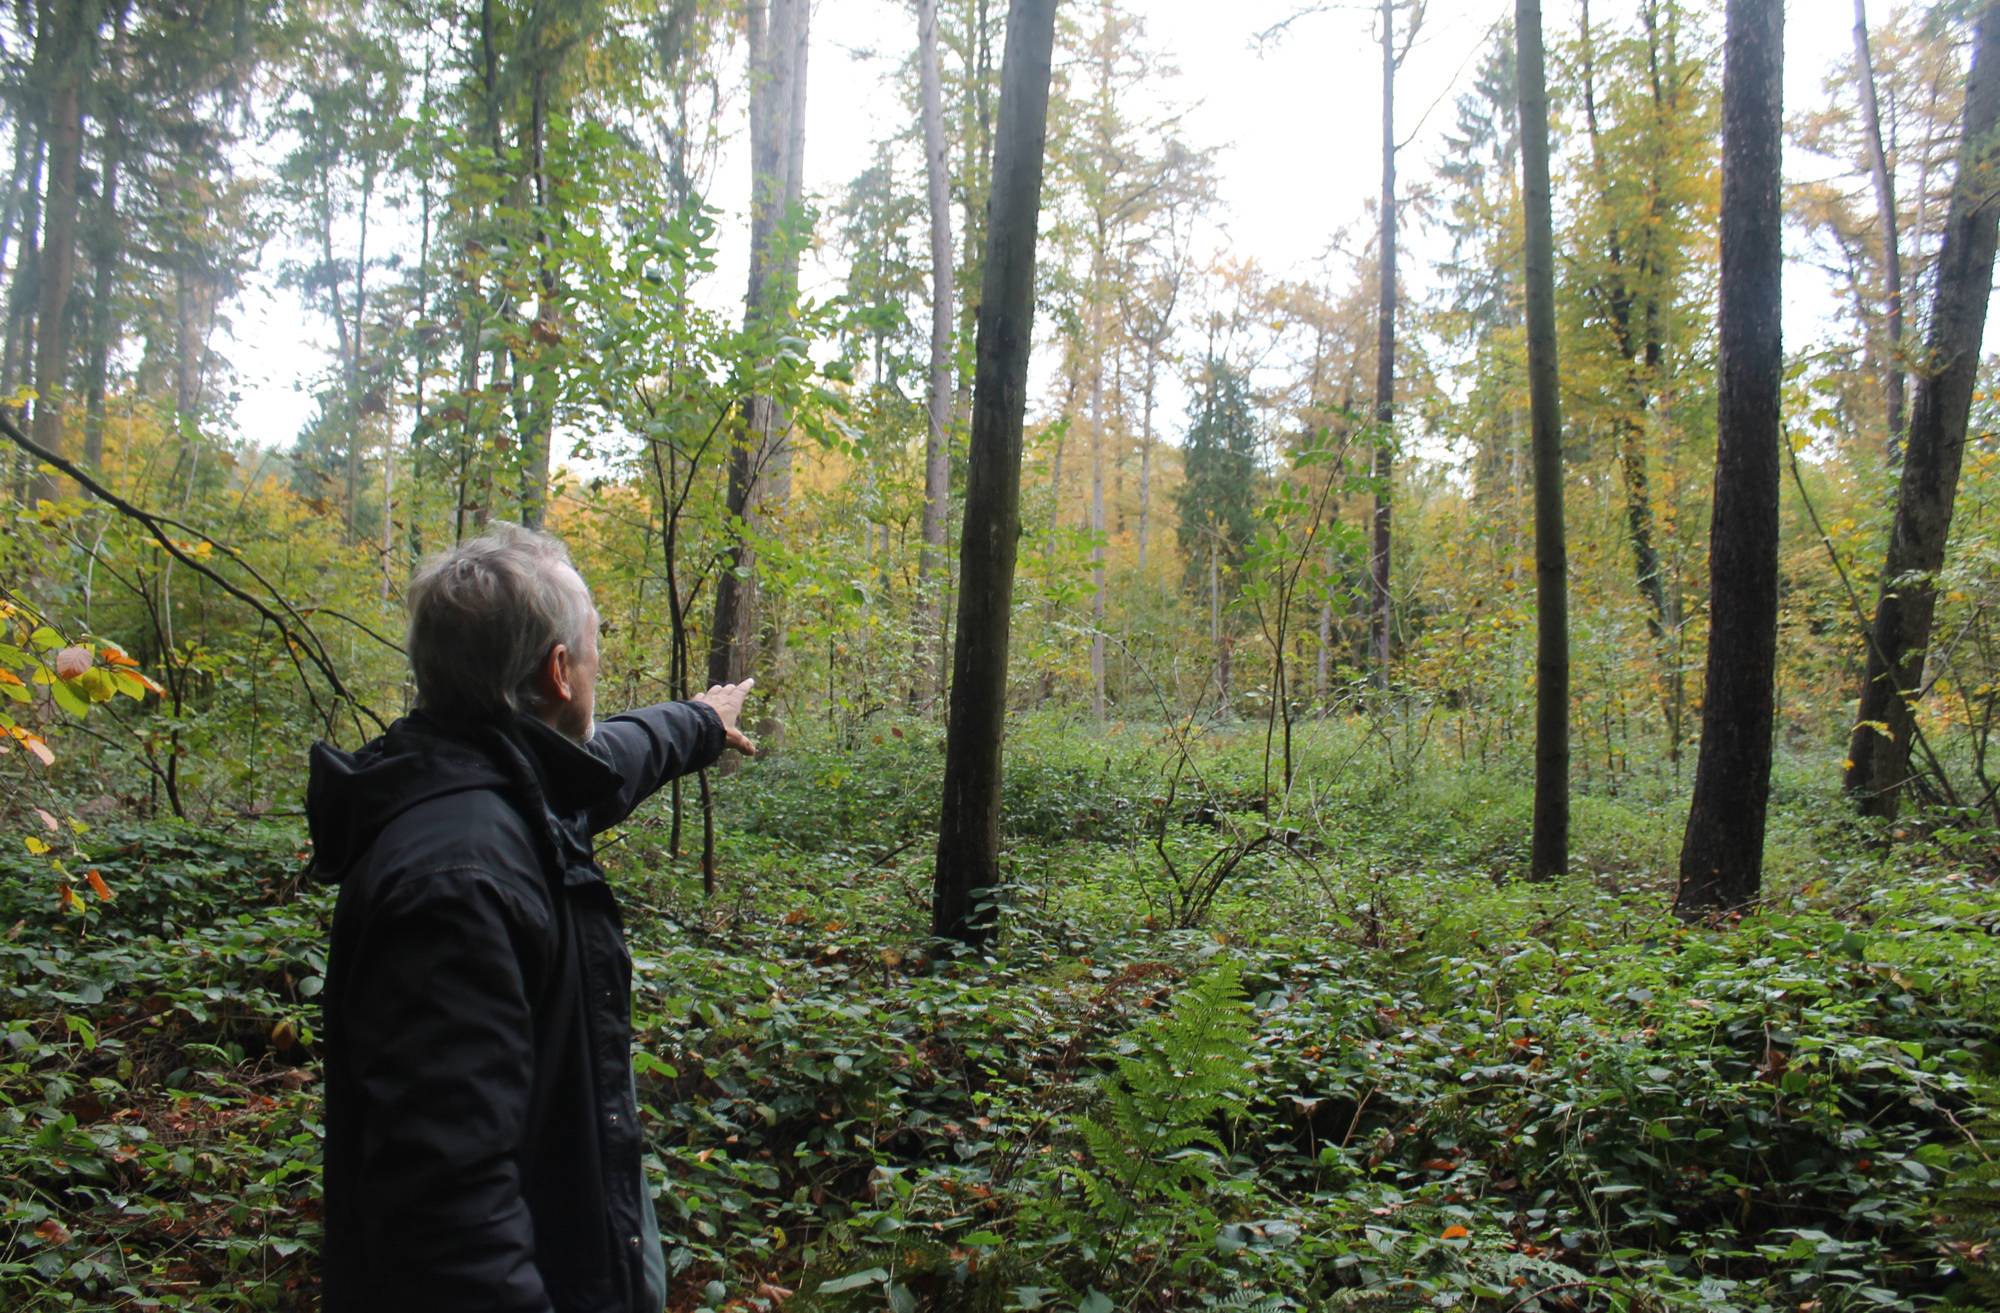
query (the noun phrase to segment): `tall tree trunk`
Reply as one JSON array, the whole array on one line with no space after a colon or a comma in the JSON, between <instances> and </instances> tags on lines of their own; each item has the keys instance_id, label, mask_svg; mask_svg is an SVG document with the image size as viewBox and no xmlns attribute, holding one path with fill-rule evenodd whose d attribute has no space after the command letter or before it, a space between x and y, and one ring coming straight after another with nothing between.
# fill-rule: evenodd
<instances>
[{"instance_id":1,"label":"tall tree trunk","mask_svg":"<svg viewBox=\"0 0 2000 1313\"><path fill-rule=\"evenodd\" d=\"M1919 371L1879 601L1873 623L1857 722L1849 748L1845 785L1867 815L1893 818L1908 771L1917 702L1935 609L1935 576L1943 561L1962 461L1994 267L2000 179L2000 3L1990 0L1980 12L1974 57L1967 85L1962 144L1938 262L1925 368Z\"/></svg>"},{"instance_id":2,"label":"tall tree trunk","mask_svg":"<svg viewBox=\"0 0 2000 1313\"><path fill-rule=\"evenodd\" d=\"M933 933L976 946L989 940L996 925L990 902L999 880L998 862L1001 776L1011 606L1019 525L1020 470L1026 383L1033 336L1036 241L1041 200L1056 0L1011 0L976 344L971 443L961 550L961 581L933 903Z\"/></svg>"},{"instance_id":3,"label":"tall tree trunk","mask_svg":"<svg viewBox=\"0 0 2000 1313\"><path fill-rule=\"evenodd\" d=\"M1102 721L1105 713L1105 638L1104 633L1106 570L1105 529L1105 394L1103 359L1104 337L1103 293L1105 279L1103 253L1106 234L1101 217L1097 232L1098 247L1092 275L1091 334L1091 484L1089 522L1091 532L1092 630L1089 653L1093 718Z\"/></svg>"},{"instance_id":4,"label":"tall tree trunk","mask_svg":"<svg viewBox=\"0 0 2000 1313\"><path fill-rule=\"evenodd\" d=\"M93 274L90 302L89 345L85 377L84 464L94 470L102 465L109 353L120 332L113 298L121 244L117 209L123 139L117 124L109 124L106 129L97 212L92 225L91 255Z\"/></svg>"},{"instance_id":5,"label":"tall tree trunk","mask_svg":"<svg viewBox=\"0 0 2000 1313\"><path fill-rule=\"evenodd\" d=\"M561 339L559 320L559 276L550 230L560 222L551 212L553 198L546 158L549 81L554 75L538 55L531 81L529 131L529 163L535 206L534 238L536 247L537 285L536 315L531 331L535 364L529 418L522 431L521 494L522 523L529 528L542 529L546 519L552 461L552 442L557 384L557 347Z\"/></svg>"},{"instance_id":6,"label":"tall tree trunk","mask_svg":"<svg viewBox=\"0 0 2000 1313\"><path fill-rule=\"evenodd\" d=\"M949 494L951 417L953 404L953 352L954 278L947 149L944 129L941 78L937 49L937 0L919 0L919 63L930 232L932 303L928 388L928 423L918 579L922 619L918 641L925 655L919 660L919 670L928 670L931 700L943 698L945 673L942 660L943 586L931 576L942 567Z\"/></svg>"},{"instance_id":7,"label":"tall tree trunk","mask_svg":"<svg viewBox=\"0 0 2000 1313\"><path fill-rule=\"evenodd\" d=\"M349 430L345 474L345 530L349 543L358 541L357 517L363 455L363 412L365 408L361 366L366 300L366 264L369 212L374 180L373 164L363 169L363 181L358 218L358 237L355 267L355 302L351 334L343 330ZM339 317L336 279L335 286L335 315ZM329 264L332 260L329 236Z\"/></svg>"},{"instance_id":8,"label":"tall tree trunk","mask_svg":"<svg viewBox=\"0 0 2000 1313\"><path fill-rule=\"evenodd\" d=\"M1397 296L1396 273L1397 221L1395 188L1394 85L1394 0L1381 0L1382 106L1382 165L1380 211L1379 297L1377 335L1375 489L1371 570L1371 652L1378 687L1388 687L1391 646L1391 521L1394 463L1394 398Z\"/></svg>"},{"instance_id":9,"label":"tall tree trunk","mask_svg":"<svg viewBox=\"0 0 2000 1313\"><path fill-rule=\"evenodd\" d=\"M750 37L752 190L750 271L746 296L746 324L770 328L795 291L797 271L796 244L786 240L786 224L802 193L803 107L808 0L747 0ZM753 396L745 401L746 434L732 452L726 505L739 526L730 548L730 567L718 575L709 656L711 683L741 682L755 663L759 641L755 535L789 490L788 418L773 397Z\"/></svg>"},{"instance_id":10,"label":"tall tree trunk","mask_svg":"<svg viewBox=\"0 0 2000 1313\"><path fill-rule=\"evenodd\" d=\"M102 131L98 203L90 225L89 248L93 277L89 303L88 344L85 373L84 463L94 470L102 464L109 352L120 331L113 299L117 264L122 253L117 210L124 137L116 102L101 106ZM106 69L102 81L109 88L122 90L125 29L130 0L118 0L112 16L112 32L105 54Z\"/></svg>"},{"instance_id":11,"label":"tall tree trunk","mask_svg":"<svg viewBox=\"0 0 2000 1313\"><path fill-rule=\"evenodd\" d=\"M1887 449L1891 464L1899 460L1903 436L1906 380L1903 355L1904 303L1895 189L1885 150L1865 9L1865 0L1854 0L1854 38L1864 134L1881 232L1887 345L1884 367L1884 398L1888 430Z\"/></svg>"},{"instance_id":12,"label":"tall tree trunk","mask_svg":"<svg viewBox=\"0 0 2000 1313\"><path fill-rule=\"evenodd\" d=\"M1724 56L1721 245L1718 322L1718 435L1711 531L1710 625L1699 756L1681 856L1677 910L1686 915L1748 906L1758 898L1771 764L1777 624L1781 348L1783 0L1728 0Z\"/></svg>"},{"instance_id":13,"label":"tall tree trunk","mask_svg":"<svg viewBox=\"0 0 2000 1313\"><path fill-rule=\"evenodd\" d=\"M45 136L48 143L47 189L45 194L36 315L37 335L34 363L35 400L31 437L49 451L66 455L62 419L68 357L67 312L74 277L79 205L77 186L83 133L82 116L83 48L96 24L96 6L87 0L53 5L40 36L51 42L45 112ZM51 478L37 474L33 496L54 497L57 488Z\"/></svg>"},{"instance_id":14,"label":"tall tree trunk","mask_svg":"<svg viewBox=\"0 0 2000 1313\"><path fill-rule=\"evenodd\" d=\"M1136 559L1137 571L1142 581L1148 561L1153 447L1154 443L1153 422L1159 352L1157 342L1149 339L1146 344L1147 351L1143 386L1136 536Z\"/></svg>"},{"instance_id":15,"label":"tall tree trunk","mask_svg":"<svg viewBox=\"0 0 2000 1313\"><path fill-rule=\"evenodd\" d=\"M1559 400L1545 62L1539 0L1517 0L1516 31L1525 232L1525 285L1534 484L1537 599L1537 704L1536 765L1530 876L1544 881L1566 874L1568 853L1569 675L1563 473Z\"/></svg>"}]
</instances>

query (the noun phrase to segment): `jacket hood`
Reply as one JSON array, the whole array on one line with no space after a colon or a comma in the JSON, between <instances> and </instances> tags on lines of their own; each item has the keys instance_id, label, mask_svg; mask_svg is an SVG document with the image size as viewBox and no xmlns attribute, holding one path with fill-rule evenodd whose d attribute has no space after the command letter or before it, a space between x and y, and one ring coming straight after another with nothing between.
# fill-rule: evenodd
<instances>
[{"instance_id":1,"label":"jacket hood","mask_svg":"<svg viewBox=\"0 0 2000 1313\"><path fill-rule=\"evenodd\" d=\"M311 747L305 809L314 853L311 870L320 879L335 884L389 823L412 807L445 795L475 789L506 789L508 777L488 753L454 736L419 713L397 721L380 737L349 753L321 741Z\"/></svg>"}]
</instances>

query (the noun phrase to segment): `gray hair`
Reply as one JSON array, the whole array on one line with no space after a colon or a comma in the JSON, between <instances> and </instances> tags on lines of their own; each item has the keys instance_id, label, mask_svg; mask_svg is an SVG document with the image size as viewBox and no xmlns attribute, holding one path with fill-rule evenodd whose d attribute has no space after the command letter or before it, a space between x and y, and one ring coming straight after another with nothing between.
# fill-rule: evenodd
<instances>
[{"instance_id":1,"label":"gray hair","mask_svg":"<svg viewBox=\"0 0 2000 1313\"><path fill-rule=\"evenodd\" d=\"M554 645L565 644L573 653L583 651L594 607L563 542L551 536L508 523L495 523L486 532L424 562L408 587L408 653L416 683L418 707L453 718L490 719L538 707L536 678Z\"/></svg>"}]
</instances>

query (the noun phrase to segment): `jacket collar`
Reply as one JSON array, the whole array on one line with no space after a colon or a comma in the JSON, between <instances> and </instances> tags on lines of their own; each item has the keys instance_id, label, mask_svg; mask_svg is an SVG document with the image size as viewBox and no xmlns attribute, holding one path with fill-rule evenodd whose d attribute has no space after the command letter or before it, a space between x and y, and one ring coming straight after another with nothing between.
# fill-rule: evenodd
<instances>
[{"instance_id":1,"label":"jacket collar","mask_svg":"<svg viewBox=\"0 0 2000 1313\"><path fill-rule=\"evenodd\" d=\"M616 770L601 756L534 717L518 714L505 735L532 767L547 804L557 815L571 815L589 809L616 794L624 782Z\"/></svg>"}]
</instances>

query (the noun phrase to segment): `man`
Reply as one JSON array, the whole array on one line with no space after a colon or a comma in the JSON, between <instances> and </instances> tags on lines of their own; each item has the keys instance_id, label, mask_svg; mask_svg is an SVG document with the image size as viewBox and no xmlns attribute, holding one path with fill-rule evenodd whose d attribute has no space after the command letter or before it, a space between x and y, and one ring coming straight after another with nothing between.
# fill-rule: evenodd
<instances>
[{"instance_id":1,"label":"man","mask_svg":"<svg viewBox=\"0 0 2000 1313\"><path fill-rule=\"evenodd\" d=\"M592 840L670 779L710 765L726 746L753 753L736 722L752 680L594 723L599 620L587 588L556 539L505 524L426 563L410 586L408 646L417 692L415 712L355 753L314 746L307 803L317 872L339 885L325 990L324 1309L373 1313L658 1313L665 1301L664 1264L645 1180L630 1057L630 964L617 903L593 857Z\"/></svg>"}]
</instances>

